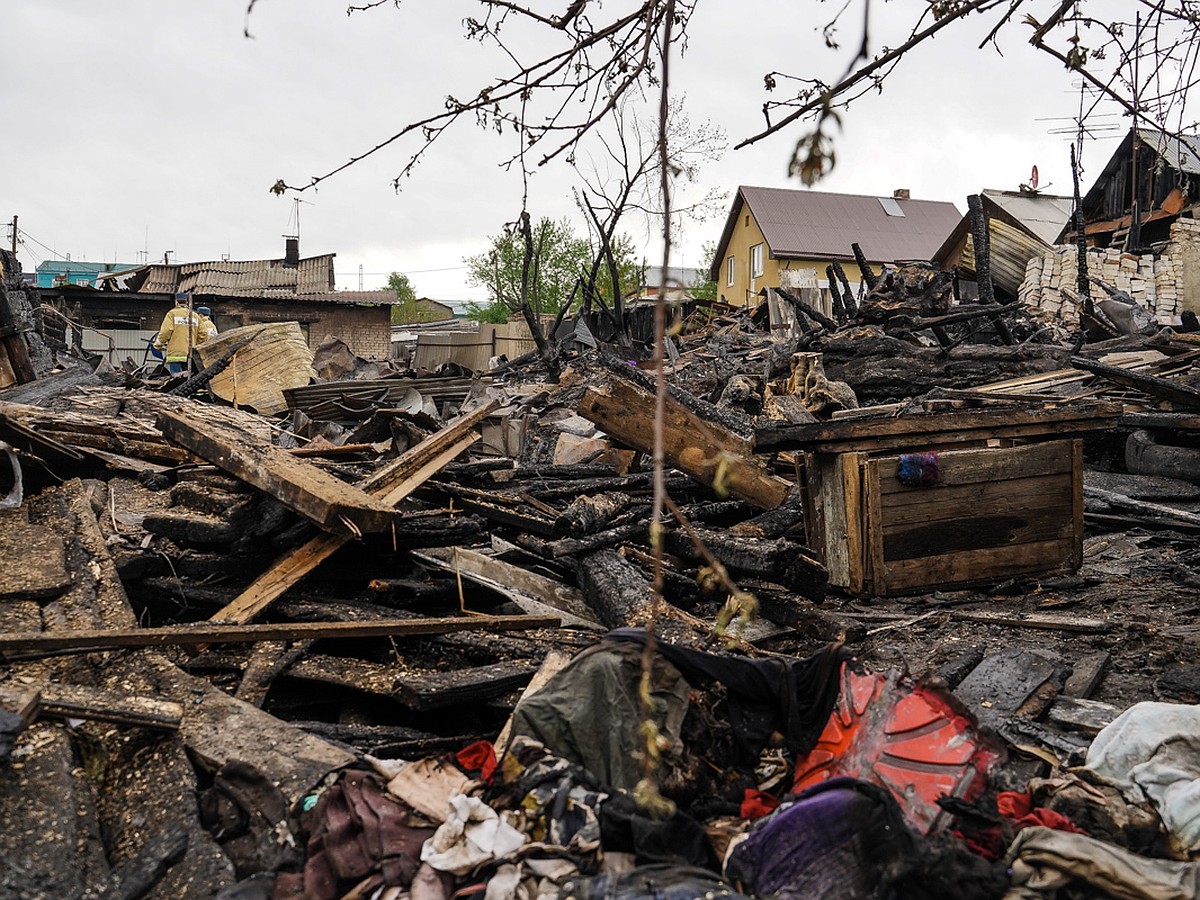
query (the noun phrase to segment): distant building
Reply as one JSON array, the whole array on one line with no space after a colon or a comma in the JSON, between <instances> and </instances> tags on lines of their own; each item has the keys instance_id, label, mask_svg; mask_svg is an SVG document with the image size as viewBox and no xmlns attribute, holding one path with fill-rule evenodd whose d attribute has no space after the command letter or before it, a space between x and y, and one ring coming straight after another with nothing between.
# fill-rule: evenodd
<instances>
[{"instance_id":1,"label":"distant building","mask_svg":"<svg viewBox=\"0 0 1200 900\"><path fill-rule=\"evenodd\" d=\"M100 279L101 290L67 284L43 294L43 300L55 300L63 313L86 327L103 332L155 332L178 293L190 294L194 306L209 306L219 331L265 322L296 321L313 349L328 335L343 339L355 354L368 359L387 359L391 350L391 307L397 302L394 291L335 291L334 253L300 259L297 244L291 238L283 259L156 264L141 267L127 277Z\"/></svg>"},{"instance_id":2,"label":"distant building","mask_svg":"<svg viewBox=\"0 0 1200 900\"><path fill-rule=\"evenodd\" d=\"M963 216L951 202L910 199L907 190L897 190L892 198L801 190L740 186L730 209L709 274L716 283L721 297L733 305L751 305L764 287L787 287L815 279L820 287L827 288L825 270L835 260L843 263L854 260L851 244L858 243L875 272L889 264L918 261L928 262ZM861 280L856 266L844 266L851 283Z\"/></svg>"},{"instance_id":3,"label":"distant building","mask_svg":"<svg viewBox=\"0 0 1200 900\"><path fill-rule=\"evenodd\" d=\"M994 288L1006 299L1015 299L1023 282L1029 260L1043 255L1054 244L1073 213L1073 198L1028 191L985 190L980 194L981 208L987 220L990 272ZM975 299L978 295L974 287L976 266L970 213L967 213L934 254L934 263L947 272L956 268L963 283L960 294L964 300Z\"/></svg>"},{"instance_id":4,"label":"distant building","mask_svg":"<svg viewBox=\"0 0 1200 900\"><path fill-rule=\"evenodd\" d=\"M137 263L101 263L81 261L67 260L45 260L36 267L37 287L42 288L56 287L68 284L93 286L98 277L106 274L136 269L142 266Z\"/></svg>"},{"instance_id":5,"label":"distant building","mask_svg":"<svg viewBox=\"0 0 1200 900\"><path fill-rule=\"evenodd\" d=\"M637 291L629 294L630 298L647 299L662 295L675 302L689 296L691 287L696 284L705 282L707 278L706 273L700 269L674 266L668 267L665 279L662 266L651 266L646 268L643 280Z\"/></svg>"}]
</instances>

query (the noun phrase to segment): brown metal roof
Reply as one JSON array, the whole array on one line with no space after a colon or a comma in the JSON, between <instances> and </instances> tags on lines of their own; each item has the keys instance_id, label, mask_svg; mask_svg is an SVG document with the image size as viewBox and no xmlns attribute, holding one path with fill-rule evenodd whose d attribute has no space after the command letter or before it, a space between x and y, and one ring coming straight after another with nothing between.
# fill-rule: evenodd
<instances>
[{"instance_id":1,"label":"brown metal roof","mask_svg":"<svg viewBox=\"0 0 1200 900\"><path fill-rule=\"evenodd\" d=\"M851 243L859 243L868 260L874 263L887 263L930 259L963 216L952 202L883 198L865 195L827 193L805 190L740 186L718 247L720 259L744 206L748 208L762 231L772 258L852 259ZM895 202L904 216L889 215L881 201Z\"/></svg>"},{"instance_id":2,"label":"brown metal roof","mask_svg":"<svg viewBox=\"0 0 1200 900\"><path fill-rule=\"evenodd\" d=\"M138 290L142 293L170 293L185 292L236 297L294 298L300 295L324 294L334 291L333 253L301 259L296 266L285 266L283 259L248 261L215 261L151 266L149 274Z\"/></svg>"}]
</instances>

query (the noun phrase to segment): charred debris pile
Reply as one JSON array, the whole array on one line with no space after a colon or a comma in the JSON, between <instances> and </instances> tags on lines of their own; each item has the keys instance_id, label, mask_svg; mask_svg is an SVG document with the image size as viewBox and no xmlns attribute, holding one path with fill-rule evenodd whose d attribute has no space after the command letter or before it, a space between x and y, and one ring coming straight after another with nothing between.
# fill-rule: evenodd
<instances>
[{"instance_id":1,"label":"charred debris pile","mask_svg":"<svg viewBox=\"0 0 1200 900\"><path fill-rule=\"evenodd\" d=\"M944 896L1048 896L1068 882L1083 896L1196 896L1199 837L1190 790L1200 770L1194 739L1200 678L1194 659L1200 494L1198 344L1175 333L1062 335L1012 305L954 303L946 276L912 265L880 276L861 300L839 290L829 316L805 292L769 291L755 310L697 305L672 325L662 434L668 514L661 527L661 601L651 593L655 379L631 343L562 347L563 377L547 382L539 355L484 372L415 373L320 359L289 385L285 365L253 366L256 331L234 336L192 379L50 367L0 392L1 754L0 895L132 897ZM270 414L238 408L251 387L262 405Z\"/></svg>"}]
</instances>

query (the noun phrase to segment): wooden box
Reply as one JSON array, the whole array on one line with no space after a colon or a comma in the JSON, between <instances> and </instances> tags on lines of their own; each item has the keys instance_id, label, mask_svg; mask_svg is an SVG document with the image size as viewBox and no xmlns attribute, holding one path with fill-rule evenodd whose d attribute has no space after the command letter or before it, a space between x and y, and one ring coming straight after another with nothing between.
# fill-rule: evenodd
<instances>
[{"instance_id":1,"label":"wooden box","mask_svg":"<svg viewBox=\"0 0 1200 900\"><path fill-rule=\"evenodd\" d=\"M936 483L910 487L899 480L900 455L886 451L808 452L804 454L807 541L828 569L830 583L854 593L880 596L1058 570L1076 570L1082 561L1082 444L1078 438L1019 445L938 451Z\"/></svg>"}]
</instances>

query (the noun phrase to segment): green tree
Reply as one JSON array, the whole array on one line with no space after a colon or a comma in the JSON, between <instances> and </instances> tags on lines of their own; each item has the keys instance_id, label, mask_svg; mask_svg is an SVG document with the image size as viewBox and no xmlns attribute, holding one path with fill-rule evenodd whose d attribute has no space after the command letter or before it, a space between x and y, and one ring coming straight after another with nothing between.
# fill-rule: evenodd
<instances>
[{"instance_id":1,"label":"green tree","mask_svg":"<svg viewBox=\"0 0 1200 900\"><path fill-rule=\"evenodd\" d=\"M719 297L719 290L718 283L710 277L712 265L715 257L717 247L715 241L706 241L702 247L701 256L704 266L700 271L700 275L688 286L690 296L697 299L716 301Z\"/></svg>"},{"instance_id":2,"label":"green tree","mask_svg":"<svg viewBox=\"0 0 1200 900\"><path fill-rule=\"evenodd\" d=\"M481 321L506 321L509 313L518 312L526 301L535 316L552 315L574 308L579 302L579 284L591 266L595 252L586 239L578 236L566 220L556 221L544 217L531 228L532 254L528 254L523 232L518 228L509 228L490 239L490 249L483 253L464 258L468 271L468 282L487 291L487 304L467 304L468 316ZM636 287L641 276L631 238L623 237L614 243L618 262L618 281L632 289ZM611 303L613 295L612 279L606 275L598 282L597 291Z\"/></svg>"},{"instance_id":3,"label":"green tree","mask_svg":"<svg viewBox=\"0 0 1200 900\"><path fill-rule=\"evenodd\" d=\"M396 325L432 321L438 317L432 310L422 308L417 298L415 291L406 275L398 272L392 272L388 278L387 289L394 291L398 302L391 307L391 324Z\"/></svg>"}]
</instances>

